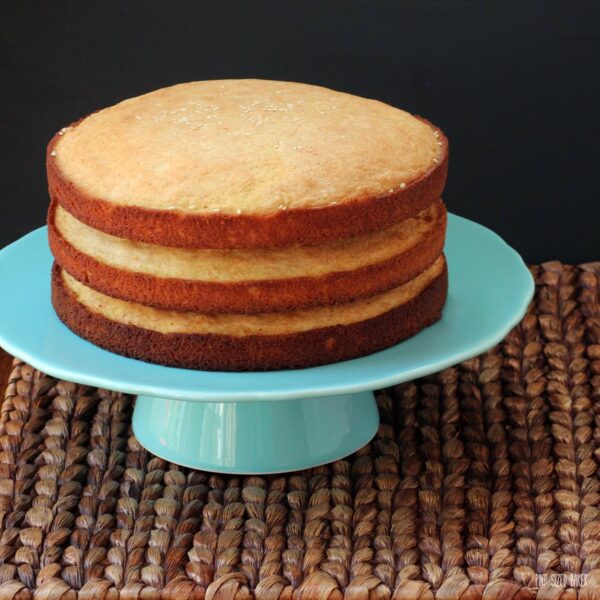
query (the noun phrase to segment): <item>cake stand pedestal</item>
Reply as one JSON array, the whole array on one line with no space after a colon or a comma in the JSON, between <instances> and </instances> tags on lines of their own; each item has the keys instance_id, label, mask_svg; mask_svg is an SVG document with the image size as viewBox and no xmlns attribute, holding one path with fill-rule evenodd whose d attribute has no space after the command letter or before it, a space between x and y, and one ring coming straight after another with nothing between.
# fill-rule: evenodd
<instances>
[{"instance_id":1,"label":"cake stand pedestal","mask_svg":"<svg viewBox=\"0 0 600 600\"><path fill-rule=\"evenodd\" d=\"M377 431L379 420L378 412L373 393L369 392L283 401L215 402L194 402L144 396L138 396L133 417L133 429L140 443L155 454L177 464L208 470L235 473L283 472L327 463L350 454L370 441Z\"/></svg>"},{"instance_id":2,"label":"cake stand pedestal","mask_svg":"<svg viewBox=\"0 0 600 600\"><path fill-rule=\"evenodd\" d=\"M532 277L518 254L490 230L460 217L449 215L446 251L450 284L448 300L441 321L392 348L358 359L313 368L283 371L237 373L197 371L154 365L110 353L74 335L56 316L50 303L50 273L52 261L44 228L37 229L0 252L0 276L5 292L0 295L0 345L11 353L50 375L71 381L137 395L133 418L133 430L141 444L156 455L180 465L223 473L263 474L290 471L323 464L345 456L362 447L375 435L379 423L373 390L433 373L481 353L498 343L523 316L535 290Z\"/></svg>"}]
</instances>

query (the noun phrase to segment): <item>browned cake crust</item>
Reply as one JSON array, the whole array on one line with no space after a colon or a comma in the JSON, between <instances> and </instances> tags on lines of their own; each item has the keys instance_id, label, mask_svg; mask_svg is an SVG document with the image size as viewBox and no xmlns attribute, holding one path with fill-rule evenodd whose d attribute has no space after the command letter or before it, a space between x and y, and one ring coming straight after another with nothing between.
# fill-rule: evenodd
<instances>
[{"instance_id":1,"label":"browned cake crust","mask_svg":"<svg viewBox=\"0 0 600 600\"><path fill-rule=\"evenodd\" d=\"M443 157L419 178L407 184L404 189L397 189L383 196L358 198L350 202L317 207L292 209L265 215L251 214L185 214L176 210L166 211L134 206L119 205L89 195L80 190L63 176L51 156L61 135L56 134L48 146L46 165L50 194L69 212L82 222L96 229L119 237L166 246L193 248L218 248L222 249L283 247L297 243L310 244L372 232L388 225L414 216L440 198L446 181L448 165L448 141L440 130L439 137Z\"/></svg>"},{"instance_id":2,"label":"browned cake crust","mask_svg":"<svg viewBox=\"0 0 600 600\"><path fill-rule=\"evenodd\" d=\"M159 277L112 267L81 252L63 238L54 225L55 203L51 203L48 220L49 239L51 250L57 262L74 277L91 288L113 297L165 309L193 311L208 313L250 313L271 312L339 303L370 296L398 286L412 279L434 263L442 252L445 238L446 214L444 210L441 223L414 246L388 260L351 271L330 273L324 276L235 282L213 282Z\"/></svg>"},{"instance_id":3,"label":"browned cake crust","mask_svg":"<svg viewBox=\"0 0 600 600\"><path fill-rule=\"evenodd\" d=\"M447 293L447 269L434 279L421 294L408 302L377 317L349 325L328 327L295 334L260 336L233 336L210 334L164 334L112 321L88 309L78 302L65 286L59 266L55 263L52 275L52 301L59 318L78 335L108 350L130 357L164 365L196 369L233 371L299 368L326 364L366 355L391 346L411 336L440 318Z\"/></svg>"}]
</instances>

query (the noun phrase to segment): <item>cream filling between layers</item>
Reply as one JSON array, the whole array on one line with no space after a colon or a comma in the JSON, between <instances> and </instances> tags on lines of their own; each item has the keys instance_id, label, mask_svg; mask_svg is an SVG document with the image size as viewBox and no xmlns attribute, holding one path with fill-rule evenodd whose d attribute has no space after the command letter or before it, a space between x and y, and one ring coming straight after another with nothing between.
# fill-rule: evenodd
<instances>
[{"instance_id":1,"label":"cream filling between layers","mask_svg":"<svg viewBox=\"0 0 600 600\"><path fill-rule=\"evenodd\" d=\"M54 223L61 237L77 250L98 261L118 269L165 278L218 282L231 282L282 279L297 277L316 277L335 272L350 271L385 261L405 252L445 225L445 207L440 200L417 215L379 232L313 246L298 245L281 249L259 249L237 250L193 249L174 248L133 241L107 234L92 228L78 220L61 206L57 206Z\"/></svg>"},{"instance_id":2,"label":"cream filling between layers","mask_svg":"<svg viewBox=\"0 0 600 600\"><path fill-rule=\"evenodd\" d=\"M402 305L421 294L444 269L445 260L442 255L433 265L405 284L381 294L348 303L295 311L246 315L234 314L210 315L192 312L167 311L112 298L89 288L76 280L62 269L63 282L77 301L89 310L112 321L162 333L213 334L241 337L252 335L273 335L297 333L338 325L348 325L374 318Z\"/></svg>"}]
</instances>

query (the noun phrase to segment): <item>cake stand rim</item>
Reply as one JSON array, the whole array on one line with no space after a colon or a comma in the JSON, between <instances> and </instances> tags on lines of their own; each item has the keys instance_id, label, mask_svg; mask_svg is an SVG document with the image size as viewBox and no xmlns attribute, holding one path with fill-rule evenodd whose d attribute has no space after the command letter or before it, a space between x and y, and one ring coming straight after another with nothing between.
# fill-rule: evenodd
<instances>
[{"instance_id":1,"label":"cake stand rim","mask_svg":"<svg viewBox=\"0 0 600 600\"><path fill-rule=\"evenodd\" d=\"M534 294L535 286L532 276L520 255L497 234L487 227L449 212L448 238L455 227L466 227L472 230L473 235L482 235L494 244L514 262L515 273L521 278L521 288L515 286L514 305L511 318L507 319L492 332L461 351L448 354L444 359L403 370L399 368L393 372L366 380L330 384L321 382L314 385L306 385L300 389L292 384L289 388L270 390L227 391L190 389L173 389L155 384L117 381L106 376L96 374L73 372L73 367L62 366L23 349L22 345L6 336L0 320L0 345L11 354L27 362L36 368L54 377L137 395L160 397L186 401L211 402L283 401L305 398L357 393L383 388L430 374L479 355L500 342L522 319ZM303 373L317 378L328 370L346 368L351 373L367 363L401 346L408 347L416 339L439 326L440 321L394 347L363 357L322 366L296 370L263 372L257 374L261 377L283 377L291 381L296 374ZM12 252L26 252L26 244L38 243L41 236L46 237L46 227L42 226L0 250L0 273L2 273L3 259ZM184 376L190 374L188 370L146 363L111 353L79 338L82 344L102 353L107 353L117 360L138 363L152 370L158 369L173 376ZM250 381L257 373L190 371L194 373L208 374L211 379L246 377ZM63 334L78 337L59 321L59 328L64 328ZM449 261L450 281L452 287L452 272L456 267ZM49 281L50 273L48 267L46 275Z\"/></svg>"}]
</instances>

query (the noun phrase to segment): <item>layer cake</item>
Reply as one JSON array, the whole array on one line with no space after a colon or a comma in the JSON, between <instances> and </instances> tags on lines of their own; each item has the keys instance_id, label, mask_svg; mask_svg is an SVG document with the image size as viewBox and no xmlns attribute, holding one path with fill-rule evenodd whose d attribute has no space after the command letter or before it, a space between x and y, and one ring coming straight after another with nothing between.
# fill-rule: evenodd
<instances>
[{"instance_id":1,"label":"layer cake","mask_svg":"<svg viewBox=\"0 0 600 600\"><path fill-rule=\"evenodd\" d=\"M60 131L49 144L47 163L51 202L48 218L50 245L56 261L53 274L53 303L60 318L79 335L111 351L161 364L201 369L250 370L301 367L333 362L371 353L411 336L440 317L448 286L443 250L447 214L441 198L447 170L448 143L440 130L426 121L385 104L306 84L252 80L190 82L160 90L106 108Z\"/></svg>"}]
</instances>

